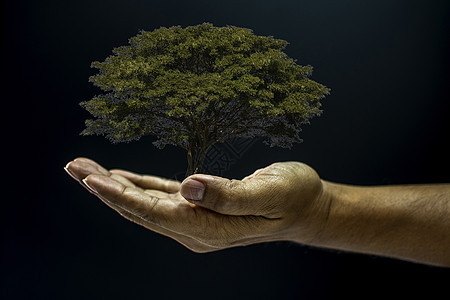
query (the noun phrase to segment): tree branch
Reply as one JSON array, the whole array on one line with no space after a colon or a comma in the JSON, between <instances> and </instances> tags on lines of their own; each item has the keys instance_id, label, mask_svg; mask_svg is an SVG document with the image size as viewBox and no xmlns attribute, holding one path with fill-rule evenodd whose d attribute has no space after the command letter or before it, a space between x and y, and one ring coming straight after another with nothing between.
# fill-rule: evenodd
<instances>
[{"instance_id":1,"label":"tree branch","mask_svg":"<svg viewBox=\"0 0 450 300\"><path fill-rule=\"evenodd\" d=\"M239 127L238 127L234 129L229 133L221 138L215 141L218 142L222 142L224 141L233 135L242 132L249 127L250 124L252 124L252 122L248 122L246 125Z\"/></svg>"},{"instance_id":2,"label":"tree branch","mask_svg":"<svg viewBox=\"0 0 450 300\"><path fill-rule=\"evenodd\" d=\"M226 128L231 130L231 132L224 137L228 137L238 131L235 131L241 128L246 129L250 123L251 124L254 121L260 119L260 117L256 114L255 113L253 117L251 117L252 112L255 112L255 110L250 111L247 109L241 109L237 110L238 114L240 112L242 113L236 118L227 124L226 123ZM240 123L238 122L244 121L242 120L247 120L247 124L243 126L235 128L234 127ZM216 141L223 141L223 137L218 140ZM243 130L238 130L241 131Z\"/></svg>"}]
</instances>

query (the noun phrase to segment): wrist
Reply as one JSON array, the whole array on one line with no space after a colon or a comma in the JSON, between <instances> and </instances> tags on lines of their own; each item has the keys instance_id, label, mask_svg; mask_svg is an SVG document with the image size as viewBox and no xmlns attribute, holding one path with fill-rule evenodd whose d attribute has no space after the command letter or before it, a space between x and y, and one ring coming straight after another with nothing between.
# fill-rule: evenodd
<instances>
[{"instance_id":1,"label":"wrist","mask_svg":"<svg viewBox=\"0 0 450 300\"><path fill-rule=\"evenodd\" d=\"M336 191L336 187L331 183L320 179L316 182L320 183L316 193L312 198L308 207L303 207L296 221L292 226L291 235L291 241L310 246L319 246L322 236L327 229L329 221L330 211L332 206L334 195L333 195Z\"/></svg>"},{"instance_id":2,"label":"wrist","mask_svg":"<svg viewBox=\"0 0 450 300\"><path fill-rule=\"evenodd\" d=\"M326 246L329 241L329 236L333 230L333 223L335 216L333 210L339 203L345 192L345 185L335 183L324 180L321 180L322 184L322 191L320 197L318 201L321 207L321 219L318 223L316 233L313 239L309 241L308 245L313 246Z\"/></svg>"}]
</instances>

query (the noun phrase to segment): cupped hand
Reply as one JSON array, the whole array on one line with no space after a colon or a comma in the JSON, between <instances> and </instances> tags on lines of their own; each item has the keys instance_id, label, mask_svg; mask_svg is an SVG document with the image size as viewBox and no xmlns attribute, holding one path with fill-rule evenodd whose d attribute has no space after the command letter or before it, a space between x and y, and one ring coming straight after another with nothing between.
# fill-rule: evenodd
<instances>
[{"instance_id":1,"label":"cupped hand","mask_svg":"<svg viewBox=\"0 0 450 300\"><path fill-rule=\"evenodd\" d=\"M263 242L285 240L309 244L314 240L326 223L329 205L322 192L322 182L316 172L306 165L298 162L278 162L258 170L241 180L237 180L202 174L193 174L182 182L149 175L142 175L119 169L107 170L92 160L85 158L77 158L66 165L65 170L84 187L125 218L158 233L173 238L193 251L203 253L231 247Z\"/></svg>"}]
</instances>

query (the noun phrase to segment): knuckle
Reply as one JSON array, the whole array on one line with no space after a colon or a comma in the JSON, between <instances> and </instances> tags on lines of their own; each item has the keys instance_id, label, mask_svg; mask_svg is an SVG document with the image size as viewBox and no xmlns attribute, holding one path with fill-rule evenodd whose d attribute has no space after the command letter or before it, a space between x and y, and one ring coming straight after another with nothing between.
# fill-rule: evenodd
<instances>
[{"instance_id":1,"label":"knuckle","mask_svg":"<svg viewBox=\"0 0 450 300\"><path fill-rule=\"evenodd\" d=\"M226 211L230 210L237 211L249 206L248 205L248 202L250 190L243 188L242 181L233 179L227 181L221 189L216 200L214 204L214 209L218 211Z\"/></svg>"}]
</instances>

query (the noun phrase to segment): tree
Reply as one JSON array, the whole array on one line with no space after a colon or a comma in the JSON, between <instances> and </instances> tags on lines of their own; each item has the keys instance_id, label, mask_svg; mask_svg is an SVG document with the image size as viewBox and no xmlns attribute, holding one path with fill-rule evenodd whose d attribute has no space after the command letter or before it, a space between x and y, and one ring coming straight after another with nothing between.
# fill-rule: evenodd
<instances>
[{"instance_id":1,"label":"tree","mask_svg":"<svg viewBox=\"0 0 450 300\"><path fill-rule=\"evenodd\" d=\"M307 78L312 74L312 66L300 66L282 51L289 42L268 36L257 36L249 29L232 26L216 27L209 23L183 28L176 26L168 28L162 27L151 32L141 30L138 35L129 39L129 45L112 49L114 53L103 62L94 61L90 66L101 71L88 80L106 92L80 104L97 119L86 121L86 128L81 135L104 135L113 142L128 142L149 134L158 138L153 144L161 150L169 143L187 150L188 169L185 176L200 172L208 147L232 137L267 137L266 145L290 148L293 143L302 141L299 137L300 125L308 123L311 118L321 114L320 100L330 93L328 88Z\"/></svg>"}]
</instances>

